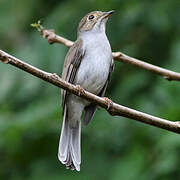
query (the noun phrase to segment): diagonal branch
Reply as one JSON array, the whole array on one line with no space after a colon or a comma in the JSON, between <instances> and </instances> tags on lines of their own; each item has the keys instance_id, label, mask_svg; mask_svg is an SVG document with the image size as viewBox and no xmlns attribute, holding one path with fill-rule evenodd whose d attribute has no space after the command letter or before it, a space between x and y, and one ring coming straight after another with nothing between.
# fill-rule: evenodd
<instances>
[{"instance_id":1,"label":"diagonal branch","mask_svg":"<svg viewBox=\"0 0 180 180\"><path fill-rule=\"evenodd\" d=\"M89 92L85 91L83 92L85 93L80 94L81 97L86 99L97 104L98 105L106 109L111 115L115 115L122 116L148 124L173 132L180 134L180 122L174 122L170 121L160 118L138 111L129 108L112 102L112 103L109 109L109 105L108 101ZM10 64L27 72L56 86L64 89L78 96L79 92L79 91L78 87L63 80L58 76L55 74L50 73L43 71L16 58L1 50L0 51L0 61L6 64Z\"/></svg>"},{"instance_id":2,"label":"diagonal branch","mask_svg":"<svg viewBox=\"0 0 180 180\"><path fill-rule=\"evenodd\" d=\"M120 52L113 52L112 54L114 59L120 62L122 62L130 64L138 67L152 72L159 75L164 77L166 79L170 81L173 80L180 81L180 73L179 73L162 68L142 61L126 55ZM71 41L67 39L55 34L54 30L47 30L43 28L40 30L44 38L47 38L49 43L51 44L56 43L64 44L65 46L70 47L73 45L73 41Z\"/></svg>"}]
</instances>

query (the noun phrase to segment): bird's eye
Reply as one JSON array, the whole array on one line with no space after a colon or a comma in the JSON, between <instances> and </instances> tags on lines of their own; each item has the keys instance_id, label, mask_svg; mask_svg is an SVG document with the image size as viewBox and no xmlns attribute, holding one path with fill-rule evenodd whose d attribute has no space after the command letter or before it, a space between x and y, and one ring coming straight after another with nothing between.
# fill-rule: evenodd
<instances>
[{"instance_id":1,"label":"bird's eye","mask_svg":"<svg viewBox=\"0 0 180 180\"><path fill-rule=\"evenodd\" d=\"M94 15L90 15L89 18L90 20L94 19Z\"/></svg>"}]
</instances>

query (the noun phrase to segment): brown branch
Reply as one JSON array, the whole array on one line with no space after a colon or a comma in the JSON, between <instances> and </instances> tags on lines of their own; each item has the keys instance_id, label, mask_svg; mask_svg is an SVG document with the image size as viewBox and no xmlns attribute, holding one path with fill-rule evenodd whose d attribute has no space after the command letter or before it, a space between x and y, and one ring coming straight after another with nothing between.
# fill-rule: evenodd
<instances>
[{"instance_id":1,"label":"brown branch","mask_svg":"<svg viewBox=\"0 0 180 180\"><path fill-rule=\"evenodd\" d=\"M174 122L170 121L160 118L138 111L129 108L112 102L112 103L109 109L109 105L108 101L89 92L85 91L83 92L85 93L80 94L81 97L86 99L97 104L98 105L104 108L112 115L117 115L126 117L154 126L174 132L180 134L180 122ZM56 74L48 73L39 69L20 60L16 58L1 50L0 51L0 61L6 64L10 64L27 72L56 86L64 89L67 90L72 93L78 95L79 91L78 87L63 80L58 76Z\"/></svg>"},{"instance_id":2,"label":"brown branch","mask_svg":"<svg viewBox=\"0 0 180 180\"><path fill-rule=\"evenodd\" d=\"M56 35L53 29L49 30L42 30L41 32L43 37L46 38L47 38L48 42L51 44L55 43L59 43L63 44L68 47L71 47L74 43L74 42L60 36Z\"/></svg>"},{"instance_id":3,"label":"brown branch","mask_svg":"<svg viewBox=\"0 0 180 180\"><path fill-rule=\"evenodd\" d=\"M126 55L120 52L113 52L112 54L114 59L120 62L122 62L130 64L143 69L147 70L164 77L166 79L170 81L173 80L180 81L180 73L175 72L150 64ZM73 42L67 39L55 34L54 30L51 30L41 29L41 32L44 38L47 38L49 43L51 44L54 43L58 43L63 44L68 47L71 47L73 44Z\"/></svg>"}]
</instances>

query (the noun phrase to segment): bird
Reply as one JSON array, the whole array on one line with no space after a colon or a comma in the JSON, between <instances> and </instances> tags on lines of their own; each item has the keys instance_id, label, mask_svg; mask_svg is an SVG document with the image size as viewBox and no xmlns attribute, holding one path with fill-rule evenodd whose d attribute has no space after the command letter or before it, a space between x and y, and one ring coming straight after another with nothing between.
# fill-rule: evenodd
<instances>
[{"instance_id":1,"label":"bird","mask_svg":"<svg viewBox=\"0 0 180 180\"><path fill-rule=\"evenodd\" d=\"M62 72L62 79L77 86L79 89L80 93L84 90L88 91L103 98L109 81L110 75L113 70L114 64L111 47L108 39L106 35L106 23L110 15L114 13L114 10L106 12L98 11L94 11L89 13L82 18L79 24L77 31L77 39L66 55ZM63 119L58 151L58 158L61 163L66 165L66 168L73 170L80 171L81 157L81 117L84 110L84 124L88 125L92 118L97 108L97 105L68 92L62 89L61 91L62 99L62 109Z\"/></svg>"}]
</instances>

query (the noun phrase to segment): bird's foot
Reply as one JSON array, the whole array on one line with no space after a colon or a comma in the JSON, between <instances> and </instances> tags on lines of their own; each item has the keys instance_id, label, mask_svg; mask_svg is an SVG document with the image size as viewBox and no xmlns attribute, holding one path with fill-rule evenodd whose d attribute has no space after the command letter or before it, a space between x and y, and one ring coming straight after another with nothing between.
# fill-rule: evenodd
<instances>
[{"instance_id":1,"label":"bird's foot","mask_svg":"<svg viewBox=\"0 0 180 180\"><path fill-rule=\"evenodd\" d=\"M56 73L52 73L51 76L56 79L58 80L60 78Z\"/></svg>"},{"instance_id":2,"label":"bird's foot","mask_svg":"<svg viewBox=\"0 0 180 180\"><path fill-rule=\"evenodd\" d=\"M111 110L110 109L113 104L113 101L110 99L106 97L103 97L103 98L107 103L107 107L108 105L107 110Z\"/></svg>"},{"instance_id":3,"label":"bird's foot","mask_svg":"<svg viewBox=\"0 0 180 180\"><path fill-rule=\"evenodd\" d=\"M85 94L85 91L80 85L76 85L76 88L78 92L78 96Z\"/></svg>"}]
</instances>

